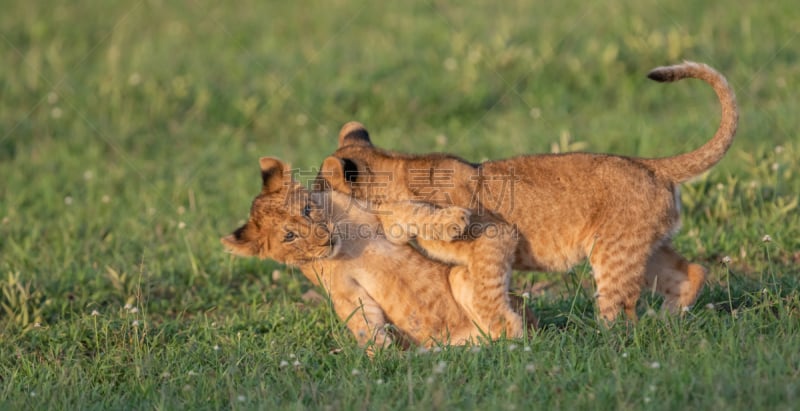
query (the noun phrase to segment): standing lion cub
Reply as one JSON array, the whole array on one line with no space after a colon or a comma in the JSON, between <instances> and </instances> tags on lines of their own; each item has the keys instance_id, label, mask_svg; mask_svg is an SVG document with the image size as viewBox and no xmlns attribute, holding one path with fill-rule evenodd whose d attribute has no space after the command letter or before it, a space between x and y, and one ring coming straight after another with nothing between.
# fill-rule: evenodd
<instances>
[{"instance_id":1,"label":"standing lion cub","mask_svg":"<svg viewBox=\"0 0 800 411\"><path fill-rule=\"evenodd\" d=\"M267 258L298 267L311 282L324 288L329 295L336 313L352 332L361 346L373 343L380 348L392 342L392 336L384 326L393 324L404 342L429 346L436 343L463 344L487 335L487 330L471 314L474 303L473 287L466 283L475 275L468 274L466 266L454 266L426 258L407 243L414 238L422 247L429 243L445 243L462 234L470 220L470 212L460 207L439 208L412 202L389 202L379 206L376 213L366 212L371 208L368 203L337 192L324 190L308 190L292 179L289 167L277 159L265 157L260 160L263 188L253 201L248 222L220 241L232 254ZM528 313L528 325L535 326L535 318Z\"/></svg>"},{"instance_id":2,"label":"standing lion cub","mask_svg":"<svg viewBox=\"0 0 800 411\"><path fill-rule=\"evenodd\" d=\"M357 122L347 123L340 132L338 150L324 161L321 173L336 190L373 202L423 199L439 206L458 206L471 209L474 215L490 215L517 229L520 238L510 262L517 269L527 270L564 271L585 258L589 258L597 288L597 302L600 316L607 321L615 319L623 309L630 319L636 319L635 308L643 286L654 289L665 297L665 308L675 312L693 304L704 283L706 271L702 266L689 262L673 250L670 237L679 229L679 184L706 171L722 159L732 142L737 128L738 114L734 93L723 76L705 64L686 63L653 69L647 77L660 82L671 82L687 78L697 78L713 86L722 108L721 124L713 137L696 151L665 158L637 158L606 154L572 153L553 155L527 155L475 164L447 154L409 155L380 149L373 145L365 128ZM468 274L501 277L502 281L491 282L474 280L470 284L507 284L507 272L484 270ZM474 294L505 295L506 290L476 288ZM507 304L507 300L498 297L495 305ZM427 250L429 255L437 257L441 251ZM445 259L452 261L454 257L444 252ZM463 240L476 241L481 237Z\"/></svg>"}]
</instances>

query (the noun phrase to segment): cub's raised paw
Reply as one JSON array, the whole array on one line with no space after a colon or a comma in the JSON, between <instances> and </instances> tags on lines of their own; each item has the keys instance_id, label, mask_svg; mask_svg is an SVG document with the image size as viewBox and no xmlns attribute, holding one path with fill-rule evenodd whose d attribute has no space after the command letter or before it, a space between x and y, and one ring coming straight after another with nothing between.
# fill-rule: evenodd
<instances>
[{"instance_id":1,"label":"cub's raised paw","mask_svg":"<svg viewBox=\"0 0 800 411\"><path fill-rule=\"evenodd\" d=\"M466 231L470 223L471 217L471 210L465 208L452 206L437 210L436 215L437 217L435 233L442 233L435 239L446 241L452 241L462 237Z\"/></svg>"}]
</instances>

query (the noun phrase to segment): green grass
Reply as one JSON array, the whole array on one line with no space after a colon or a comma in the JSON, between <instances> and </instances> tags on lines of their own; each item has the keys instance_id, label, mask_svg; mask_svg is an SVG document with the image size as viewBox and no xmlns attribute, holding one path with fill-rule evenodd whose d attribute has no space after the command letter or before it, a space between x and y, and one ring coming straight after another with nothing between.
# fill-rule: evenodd
<instances>
[{"instance_id":1,"label":"green grass","mask_svg":"<svg viewBox=\"0 0 800 411\"><path fill-rule=\"evenodd\" d=\"M795 85L800 84L800 11L792 1L728 3L698 2L467 2L457 7L438 2L237 2L83 1L61 4L10 1L0 14L0 331L0 409L574 409L795 409L800 373L800 215L798 211L800 130ZM325 304L305 302L301 295L312 287L299 273L270 262L231 258L217 241L241 222L259 185L257 158L274 155L308 171L334 150L337 128L353 118L365 123L379 146L414 152L444 150L475 160L568 148L651 156L672 155L701 145L716 129L719 112L712 90L696 80L661 86L644 78L650 68L684 59L707 62L727 75L741 104L741 125L733 149L716 169L683 187L684 225L675 242L680 251L710 268L710 279L695 308L683 318L659 318L659 300L645 295L638 325L602 328L595 321L587 266L568 273L520 273L514 276L517 290L532 281L554 284L530 301L545 327L524 341L501 341L479 349L451 348L428 352L387 350L370 362Z\"/></svg>"}]
</instances>

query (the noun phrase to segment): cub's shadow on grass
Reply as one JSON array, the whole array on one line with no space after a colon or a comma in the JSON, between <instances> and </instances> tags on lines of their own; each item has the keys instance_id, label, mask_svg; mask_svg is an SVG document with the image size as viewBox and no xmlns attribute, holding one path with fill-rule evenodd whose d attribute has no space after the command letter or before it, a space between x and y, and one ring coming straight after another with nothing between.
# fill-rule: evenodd
<instances>
[{"instance_id":1,"label":"cub's shadow on grass","mask_svg":"<svg viewBox=\"0 0 800 411\"><path fill-rule=\"evenodd\" d=\"M737 314L756 307L767 308L778 320L780 303L788 301L800 302L800 280L795 276L785 275L776 277L744 272L731 268L725 281L707 283L690 311L696 313L702 310L726 315ZM575 287L575 281L568 280L563 289L553 293L543 293L528 300L528 306L538 318L539 329L553 328L564 329L575 323L597 325L596 306L592 294L593 286L590 281L584 281L580 287ZM638 318L655 313L660 313L663 299L647 290L643 290L637 309Z\"/></svg>"}]
</instances>

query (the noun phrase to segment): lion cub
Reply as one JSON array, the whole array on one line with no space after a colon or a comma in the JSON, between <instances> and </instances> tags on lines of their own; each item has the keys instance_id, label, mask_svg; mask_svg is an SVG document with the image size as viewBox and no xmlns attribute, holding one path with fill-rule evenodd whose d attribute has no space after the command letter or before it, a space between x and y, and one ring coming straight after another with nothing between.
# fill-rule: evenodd
<instances>
[{"instance_id":1,"label":"lion cub","mask_svg":"<svg viewBox=\"0 0 800 411\"><path fill-rule=\"evenodd\" d=\"M235 255L267 258L298 267L311 282L324 288L329 295L338 316L352 332L361 346L374 342L376 346L386 346L392 342L392 337L384 325L393 324L405 339L413 343L428 346L437 343L462 344L472 341L483 335L479 325L469 316L473 302L472 287L466 284L472 277L464 266L452 266L427 258L406 243L413 238L423 246L427 241L446 242L461 234L469 222L469 211L456 207L438 209L429 205L410 202L384 203L372 214L367 203L334 191L310 191L292 179L289 168L279 160L266 157L260 160L263 186L261 192L253 201L248 222L220 241ZM531 326L535 325L533 317L529 317Z\"/></svg>"},{"instance_id":2,"label":"lion cub","mask_svg":"<svg viewBox=\"0 0 800 411\"><path fill-rule=\"evenodd\" d=\"M514 268L526 270L564 271L588 256L597 288L597 304L602 318L611 322L623 309L630 319L636 319L635 308L643 286L654 289L665 297L665 307L674 312L693 304L704 283L706 271L702 266L688 262L671 248L670 240L679 227L679 184L706 171L722 159L732 142L737 128L738 114L734 93L723 76L705 64L686 63L653 69L647 76L655 81L670 82L686 78L698 78L712 86L722 107L721 123L713 138L695 151L666 158L636 158L606 154L574 153L555 155L527 155L475 164L447 154L409 155L380 149L373 145L365 128L357 122L347 123L340 132L338 150L323 163L322 172L334 189L370 201L424 200L440 206L458 206L471 209L474 215L489 215L515 227L520 237L512 259ZM507 284L506 273L483 270L468 274L501 277L494 285ZM473 292L499 296L505 289L479 290ZM476 285L493 283L475 279L470 282ZM506 300L498 297L496 305L505 304ZM438 250L427 250L436 259ZM444 255L444 260L453 261L452 255ZM449 244L463 247L458 241Z\"/></svg>"}]
</instances>

